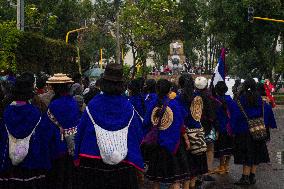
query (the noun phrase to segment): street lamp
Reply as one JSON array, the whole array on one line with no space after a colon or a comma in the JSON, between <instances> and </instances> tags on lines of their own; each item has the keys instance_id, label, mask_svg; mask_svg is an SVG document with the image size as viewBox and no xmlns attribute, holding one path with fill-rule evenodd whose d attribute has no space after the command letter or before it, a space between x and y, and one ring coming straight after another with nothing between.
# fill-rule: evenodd
<instances>
[{"instance_id":1,"label":"street lamp","mask_svg":"<svg viewBox=\"0 0 284 189\"><path fill-rule=\"evenodd\" d=\"M24 0L17 0L17 28L22 31L24 31L25 24L24 21Z\"/></svg>"}]
</instances>

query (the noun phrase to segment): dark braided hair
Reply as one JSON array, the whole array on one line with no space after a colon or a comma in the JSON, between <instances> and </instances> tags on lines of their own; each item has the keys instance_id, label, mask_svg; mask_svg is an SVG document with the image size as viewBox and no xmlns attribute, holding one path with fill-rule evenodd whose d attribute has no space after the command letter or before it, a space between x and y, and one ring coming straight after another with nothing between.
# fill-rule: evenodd
<instances>
[{"instance_id":1,"label":"dark braided hair","mask_svg":"<svg viewBox=\"0 0 284 189\"><path fill-rule=\"evenodd\" d=\"M220 102L221 100L223 110L226 112L227 110L227 104L225 98L225 94L227 93L228 89L228 88L225 82L224 81L220 81L216 84L215 89L216 95L220 97Z\"/></svg>"},{"instance_id":2,"label":"dark braided hair","mask_svg":"<svg viewBox=\"0 0 284 189\"><path fill-rule=\"evenodd\" d=\"M181 89L182 89L181 93L181 97L182 101L186 103L187 104L191 103L192 100L194 95L194 83L193 79L191 75L186 73L187 74L182 74L180 78L179 77L179 82L178 82Z\"/></svg>"},{"instance_id":3,"label":"dark braided hair","mask_svg":"<svg viewBox=\"0 0 284 189\"><path fill-rule=\"evenodd\" d=\"M247 99L248 105L250 107L257 107L258 105L258 101L259 95L257 91L257 87L256 83L254 79L251 78L246 80L245 81L243 85L243 89L244 91L243 93L246 99Z\"/></svg>"},{"instance_id":4,"label":"dark braided hair","mask_svg":"<svg viewBox=\"0 0 284 189\"><path fill-rule=\"evenodd\" d=\"M156 112L156 113L155 117L159 117L162 115L160 115L162 110L163 104L164 106L163 101L164 97L166 97L170 91L171 87L171 83L167 80L165 79L161 79L159 80L158 81L156 86L156 90L158 97L158 102L156 106L156 107L160 108L160 110Z\"/></svg>"},{"instance_id":5,"label":"dark braided hair","mask_svg":"<svg viewBox=\"0 0 284 189\"><path fill-rule=\"evenodd\" d=\"M144 89L144 93L155 93L156 91L156 81L153 79L148 79L145 84Z\"/></svg>"},{"instance_id":6,"label":"dark braided hair","mask_svg":"<svg viewBox=\"0 0 284 189\"><path fill-rule=\"evenodd\" d=\"M66 93L66 94L68 93L69 95L70 89L70 84L65 83L63 84L53 84L51 85L53 89L55 95L54 96L51 100L51 102L57 99L59 99L62 95Z\"/></svg>"},{"instance_id":7,"label":"dark braided hair","mask_svg":"<svg viewBox=\"0 0 284 189\"><path fill-rule=\"evenodd\" d=\"M140 96L142 108L144 113L146 112L145 100L143 95L144 79L142 78L138 78L136 79L135 79L129 82L128 87L128 88L131 92L131 96Z\"/></svg>"}]
</instances>

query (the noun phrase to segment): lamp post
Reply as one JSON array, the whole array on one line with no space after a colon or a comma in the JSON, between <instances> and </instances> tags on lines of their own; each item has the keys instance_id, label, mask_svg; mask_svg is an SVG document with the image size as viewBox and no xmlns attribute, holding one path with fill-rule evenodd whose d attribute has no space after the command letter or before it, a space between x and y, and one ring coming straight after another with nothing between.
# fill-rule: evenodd
<instances>
[{"instance_id":1,"label":"lamp post","mask_svg":"<svg viewBox=\"0 0 284 189\"><path fill-rule=\"evenodd\" d=\"M24 19L24 0L17 0L17 28L22 31L24 31L25 24Z\"/></svg>"},{"instance_id":2,"label":"lamp post","mask_svg":"<svg viewBox=\"0 0 284 189\"><path fill-rule=\"evenodd\" d=\"M120 64L121 63L120 50L121 52L120 45L120 30L119 15L120 10L119 8L120 4L120 0L115 0L114 3L115 3L116 13L116 63Z\"/></svg>"}]
</instances>

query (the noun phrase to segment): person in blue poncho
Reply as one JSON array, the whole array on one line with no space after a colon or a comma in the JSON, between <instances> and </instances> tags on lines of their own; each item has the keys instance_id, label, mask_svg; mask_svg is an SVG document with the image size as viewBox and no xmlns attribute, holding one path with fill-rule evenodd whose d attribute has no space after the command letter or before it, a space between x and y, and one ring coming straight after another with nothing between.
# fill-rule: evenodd
<instances>
[{"instance_id":1,"label":"person in blue poncho","mask_svg":"<svg viewBox=\"0 0 284 189\"><path fill-rule=\"evenodd\" d=\"M249 79L244 82L243 87L243 92L241 96L237 99L238 105L237 103L233 104L231 109L233 110L231 114L233 134L235 135L234 146L234 160L235 164L243 165L243 173L241 179L234 184L241 185L252 185L256 183L256 177L257 166L261 163L266 163L270 162L268 150L266 144L267 140L265 132L266 131L265 127L268 128L277 128L272 108L270 105L263 101L257 90L256 82L252 79ZM254 120L253 122L258 121L258 123L253 126L257 126L258 129L248 129L257 127L253 127L252 120Z\"/></svg>"},{"instance_id":2,"label":"person in blue poncho","mask_svg":"<svg viewBox=\"0 0 284 189\"><path fill-rule=\"evenodd\" d=\"M189 180L190 174L186 152L186 144L182 137L183 121L179 106L176 100L170 100L168 97L171 87L171 83L164 79L162 79L157 82L156 89L158 98L152 102L147 111L143 124L144 128L148 128L148 131L143 141L142 146L143 155L146 165L146 176L153 184L153 188L157 189L160 187L160 183L170 184L172 189L179 189L181 182ZM184 184L184 188L188 188L188 182Z\"/></svg>"},{"instance_id":3,"label":"person in blue poncho","mask_svg":"<svg viewBox=\"0 0 284 189\"><path fill-rule=\"evenodd\" d=\"M194 83L195 87L195 92L202 97L203 103L203 109L201 119L201 123L204 129L205 135L205 139L207 147L207 158L208 174L204 175L203 178L204 181L215 181L215 179L209 175L215 172L213 172L214 150L214 143L216 140L216 132L215 125L216 127L216 122L215 105L216 107L215 101L208 86L208 80L204 77L200 76L196 78Z\"/></svg>"},{"instance_id":4,"label":"person in blue poncho","mask_svg":"<svg viewBox=\"0 0 284 189\"><path fill-rule=\"evenodd\" d=\"M207 149L205 139L205 132L203 127L201 123L202 116L204 112L204 101L202 97L198 93L194 91L194 82L192 77L188 74L183 74L179 79L180 93L176 98L179 103L180 108L182 112L183 120L185 128L186 129L184 134L189 141L189 145L187 153L187 157L189 166L191 170L189 188L195 188L200 187L200 183L197 185L197 177L202 175L208 172L207 160L206 151Z\"/></svg>"},{"instance_id":5,"label":"person in blue poncho","mask_svg":"<svg viewBox=\"0 0 284 189\"><path fill-rule=\"evenodd\" d=\"M24 73L16 79L12 97L12 103L6 107L0 124L0 188L15 189L47 189L46 180L46 173L51 167L51 149L52 133L47 125L44 124L45 116L41 113L40 109L35 106L31 102L34 97L34 82L35 82L33 74L28 73Z\"/></svg>"},{"instance_id":6,"label":"person in blue poncho","mask_svg":"<svg viewBox=\"0 0 284 189\"><path fill-rule=\"evenodd\" d=\"M141 118L144 118L146 110L145 97L144 93L143 92L144 81L142 78L138 78L129 82L128 87L129 96L129 100L134 107L137 112Z\"/></svg>"},{"instance_id":7,"label":"person in blue poncho","mask_svg":"<svg viewBox=\"0 0 284 189\"><path fill-rule=\"evenodd\" d=\"M52 88L55 94L50 103L47 113L48 119L44 122L54 134L53 142L52 155L53 160L52 165L52 169L48 177L49 188L63 189L73 188L76 183L74 183L74 171L73 160L75 144L74 141L74 137L77 131L77 126L79 123L80 115L80 111L77 103L75 99L69 94L70 88L70 84L74 82L68 77L64 74L55 74L54 76L49 78L47 82Z\"/></svg>"},{"instance_id":8,"label":"person in blue poncho","mask_svg":"<svg viewBox=\"0 0 284 189\"><path fill-rule=\"evenodd\" d=\"M89 189L138 189L138 184L137 173L143 172L144 164L140 149L140 145L143 137L142 126L142 121L127 98L121 94L125 91L123 79L123 69L121 64L108 64L101 81L100 88L103 93L95 96L89 103L78 127L78 132L76 138L75 159L75 163L79 168L80 184L80 188Z\"/></svg>"},{"instance_id":9,"label":"person in blue poncho","mask_svg":"<svg viewBox=\"0 0 284 189\"><path fill-rule=\"evenodd\" d=\"M146 80L143 90L145 95L145 102L146 110L147 110L149 105L151 102L152 101L157 99L156 88L156 81L153 79L150 79Z\"/></svg>"},{"instance_id":10,"label":"person in blue poncho","mask_svg":"<svg viewBox=\"0 0 284 189\"><path fill-rule=\"evenodd\" d=\"M228 95L224 95L227 93L228 89L225 82L223 81L219 81L214 88L216 94L215 98L216 104L216 110L215 108L217 119L216 127L217 131L217 135L218 137L216 142L215 143L215 158L219 158L220 159L220 163L219 168L215 169L215 173L222 174L229 173L229 167L231 156L233 152L233 140L231 124L231 117L230 104L234 103L233 99Z\"/></svg>"}]
</instances>

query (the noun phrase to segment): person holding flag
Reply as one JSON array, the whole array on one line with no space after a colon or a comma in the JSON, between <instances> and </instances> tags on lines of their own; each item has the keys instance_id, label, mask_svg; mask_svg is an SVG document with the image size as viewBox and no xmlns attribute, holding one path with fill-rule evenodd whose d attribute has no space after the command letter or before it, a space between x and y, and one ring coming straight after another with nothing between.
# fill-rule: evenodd
<instances>
[{"instance_id":1,"label":"person holding flag","mask_svg":"<svg viewBox=\"0 0 284 189\"><path fill-rule=\"evenodd\" d=\"M225 81L225 59L226 49L224 48L221 49L221 54L216 67L215 68L214 74L213 74L210 86L213 91L212 91L214 95L214 88L220 80L221 81Z\"/></svg>"}]
</instances>

